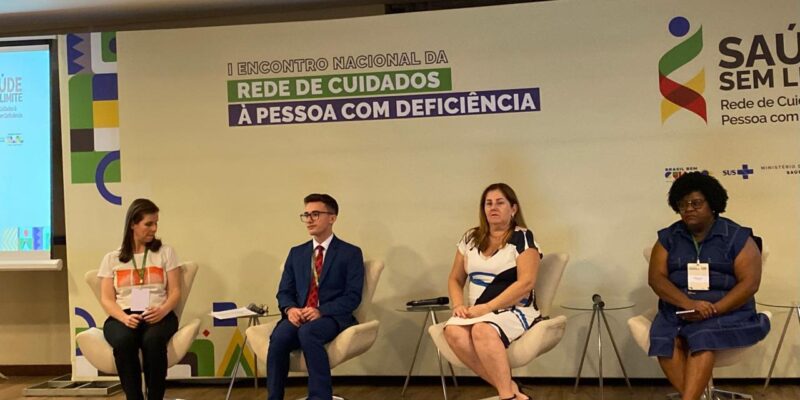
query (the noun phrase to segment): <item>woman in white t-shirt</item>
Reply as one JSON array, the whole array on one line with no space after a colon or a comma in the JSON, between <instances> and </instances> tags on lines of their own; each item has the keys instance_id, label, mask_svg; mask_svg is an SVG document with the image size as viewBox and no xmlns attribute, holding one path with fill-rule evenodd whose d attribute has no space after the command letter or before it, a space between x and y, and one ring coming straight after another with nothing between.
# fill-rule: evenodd
<instances>
[{"instance_id":1,"label":"woman in white t-shirt","mask_svg":"<svg viewBox=\"0 0 800 400\"><path fill-rule=\"evenodd\" d=\"M453 303L453 315L446 323L444 334L448 344L461 361L496 389L501 400L524 400L529 398L512 379L510 367L505 349L535 324L540 318L533 291L541 256L538 245L534 240L532 231L526 228L516 193L505 183L495 183L486 188L481 197L479 226L467 231L459 243L448 282L448 291ZM463 303L463 289L468 280L469 288L468 304Z\"/></svg>"},{"instance_id":2,"label":"woman in white t-shirt","mask_svg":"<svg viewBox=\"0 0 800 400\"><path fill-rule=\"evenodd\" d=\"M102 306L109 316L104 325L104 336L114 350L115 362L122 386L128 400L143 400L141 377L144 371L148 399L162 400L164 394L167 369L167 343L178 329L178 319L173 310L179 302L181 287L179 263L173 249L155 237L158 227L159 209L151 200L137 199L132 202L126 215L124 235L121 247L104 256L97 276L101 277L101 298ZM141 349L142 363L140 367L139 353Z\"/></svg>"}]
</instances>

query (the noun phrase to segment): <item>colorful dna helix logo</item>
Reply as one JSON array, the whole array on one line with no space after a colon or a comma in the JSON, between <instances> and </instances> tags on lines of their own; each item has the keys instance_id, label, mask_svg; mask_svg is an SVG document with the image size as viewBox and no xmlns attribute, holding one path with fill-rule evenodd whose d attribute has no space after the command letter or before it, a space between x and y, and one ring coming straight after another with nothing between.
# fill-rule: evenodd
<instances>
[{"instance_id":1,"label":"colorful dna helix logo","mask_svg":"<svg viewBox=\"0 0 800 400\"><path fill-rule=\"evenodd\" d=\"M696 32L669 50L660 58L658 67L659 71L659 88L663 97L661 103L661 120L663 124L668 118L681 109L687 110L697 115L707 123L706 101L702 94L705 89L705 73L703 67L694 77L683 83L679 83L668 76L697 57L701 52L703 47L702 32L702 25ZM689 32L690 26L689 21L680 15L672 19L669 24L669 30L672 35L679 38L684 36Z\"/></svg>"}]
</instances>

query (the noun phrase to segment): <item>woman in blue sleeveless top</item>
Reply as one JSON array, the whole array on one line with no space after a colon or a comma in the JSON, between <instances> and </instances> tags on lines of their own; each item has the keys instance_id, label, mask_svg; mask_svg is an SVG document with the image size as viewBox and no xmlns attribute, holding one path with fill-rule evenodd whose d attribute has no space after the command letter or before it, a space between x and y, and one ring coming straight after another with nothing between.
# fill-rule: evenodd
<instances>
[{"instance_id":1,"label":"woman in blue sleeveless top","mask_svg":"<svg viewBox=\"0 0 800 400\"><path fill-rule=\"evenodd\" d=\"M651 328L649 355L658 357L660 365L670 382L681 394L683 400L699 399L710 378L715 359L715 350L751 346L764 338L770 329L769 320L762 314L756 313L754 295L759 287L761 275L761 254L751 230L719 215L725 211L728 197L726 191L715 178L698 172L683 174L674 182L669 192L668 201L672 209L679 213L681 220L658 232L658 239L653 248L649 269L649 284L659 297L658 312Z\"/></svg>"}]
</instances>

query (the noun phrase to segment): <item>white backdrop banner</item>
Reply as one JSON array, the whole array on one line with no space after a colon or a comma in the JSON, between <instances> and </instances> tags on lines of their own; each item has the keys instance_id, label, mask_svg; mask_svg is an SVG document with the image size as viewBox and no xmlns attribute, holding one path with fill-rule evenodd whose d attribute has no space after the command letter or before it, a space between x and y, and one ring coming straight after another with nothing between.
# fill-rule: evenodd
<instances>
[{"instance_id":1,"label":"white backdrop banner","mask_svg":"<svg viewBox=\"0 0 800 400\"><path fill-rule=\"evenodd\" d=\"M516 188L529 225L546 252L569 252L571 259L555 300L552 313L569 315L567 334L558 347L518 372L524 376L573 376L576 370L590 314L559 307L598 294L636 304L630 309L607 312L629 374L639 377L663 376L630 337L625 320L656 305L641 250L654 243L657 231L678 219L665 202L672 180L687 171L704 171L718 178L730 193L727 217L755 229L770 251L758 299L781 302L797 297L800 113L800 4L797 0L753 1L738 0L676 1L611 0L602 2L561 1L325 21L118 33L119 121L117 180L102 185L120 207L90 185L71 184L66 189L70 292L73 332L87 328L87 314L100 326L105 316L81 278L87 270L98 267L102 255L120 245L124 210L135 197L149 197L162 208L159 234L184 259L199 262L200 269L183 318L204 319L193 349L172 377L209 377L230 374L242 347L244 326L213 320L206 313L255 302L268 304L274 312L279 269L290 247L309 239L298 218L305 194L325 191L338 199L342 209L335 230L341 238L361 246L367 259L381 259L387 264L369 314L381 321L380 337L370 351L334 370L339 375L405 375L423 316L398 310L409 299L444 295L456 243L466 229L475 225L481 189L500 180ZM723 376L762 376L769 363L785 313L773 308L776 319L760 355L722 372ZM438 375L432 344L424 338L416 374ZM800 367L787 356L779 358L775 376L800 376ZM255 358L246 348L241 373L253 374ZM76 375L94 373L75 350ZM597 375L597 355L591 352L583 375ZM604 376L622 376L616 363L606 362ZM783 349L800 345L792 334Z\"/></svg>"}]
</instances>

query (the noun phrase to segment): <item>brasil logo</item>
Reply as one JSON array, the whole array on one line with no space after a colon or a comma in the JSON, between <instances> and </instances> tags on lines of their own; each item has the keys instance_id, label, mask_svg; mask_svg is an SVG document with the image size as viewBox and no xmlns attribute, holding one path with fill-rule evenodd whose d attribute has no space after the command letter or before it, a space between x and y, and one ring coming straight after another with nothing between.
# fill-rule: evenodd
<instances>
[{"instance_id":1,"label":"brasil logo","mask_svg":"<svg viewBox=\"0 0 800 400\"><path fill-rule=\"evenodd\" d=\"M693 77L686 82L680 84L668 76L697 57L703 49L702 32L702 25L696 32L669 50L660 58L658 67L659 71L659 88L663 97L661 101L661 118L662 124L672 115L682 109L688 110L701 118L707 123L706 103L702 94L705 89L705 74L703 68ZM678 38L686 36L690 29L690 22L682 16L676 16L669 23L669 33Z\"/></svg>"}]
</instances>

